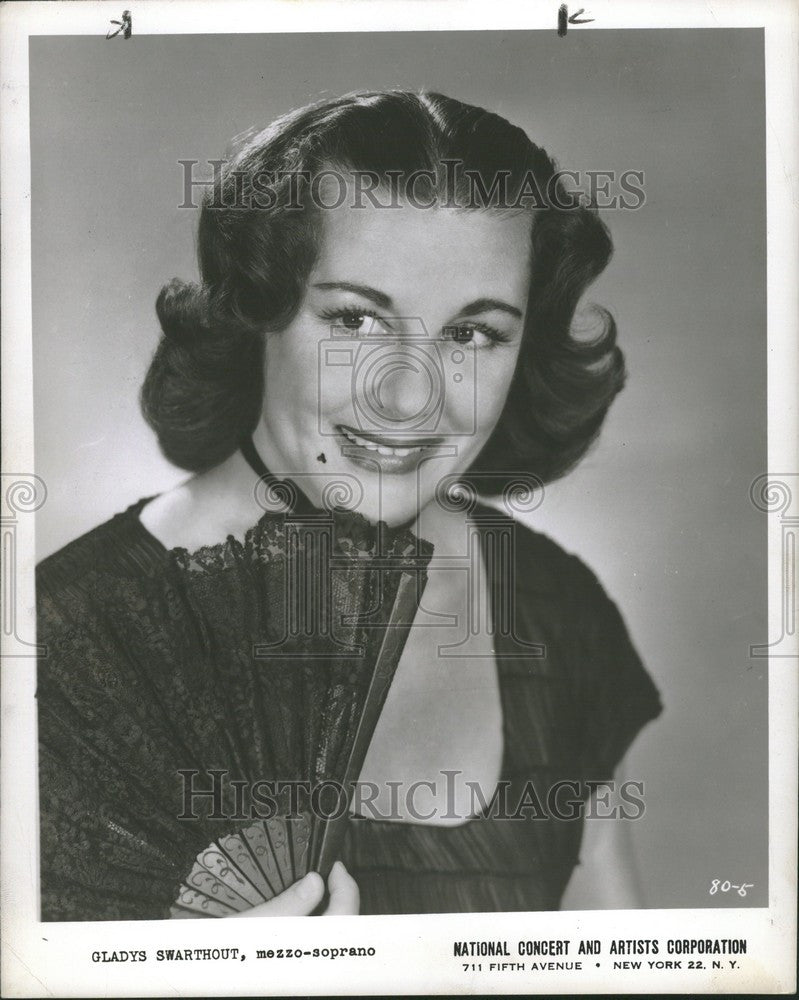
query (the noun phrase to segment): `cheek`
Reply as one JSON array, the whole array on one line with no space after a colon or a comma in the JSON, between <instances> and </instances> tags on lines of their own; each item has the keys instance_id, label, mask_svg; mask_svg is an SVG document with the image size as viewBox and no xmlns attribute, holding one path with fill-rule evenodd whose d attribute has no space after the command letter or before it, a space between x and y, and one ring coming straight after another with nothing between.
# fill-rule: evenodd
<instances>
[{"instance_id":1,"label":"cheek","mask_svg":"<svg viewBox=\"0 0 799 1000\"><path fill-rule=\"evenodd\" d=\"M278 402L284 413L287 409L295 410L315 402L317 393L317 360L318 354L317 339L292 328L268 336L265 345L265 407L273 410Z\"/></svg>"},{"instance_id":2,"label":"cheek","mask_svg":"<svg viewBox=\"0 0 799 1000\"><path fill-rule=\"evenodd\" d=\"M488 437L498 421L504 407L515 369L518 351L489 361L484 364L478 364L476 372L476 382L474 392L476 416L476 436L483 441Z\"/></svg>"}]
</instances>

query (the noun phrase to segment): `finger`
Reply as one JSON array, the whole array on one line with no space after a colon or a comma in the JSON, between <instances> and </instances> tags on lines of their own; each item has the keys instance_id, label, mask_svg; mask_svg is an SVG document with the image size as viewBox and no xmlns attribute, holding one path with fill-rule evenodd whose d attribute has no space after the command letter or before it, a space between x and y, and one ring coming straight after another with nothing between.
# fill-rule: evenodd
<instances>
[{"instance_id":1,"label":"finger","mask_svg":"<svg viewBox=\"0 0 799 1000\"><path fill-rule=\"evenodd\" d=\"M312 871L273 899L241 913L235 914L236 917L248 918L253 917L304 916L310 915L324 897L324 883L320 875Z\"/></svg>"},{"instance_id":2,"label":"finger","mask_svg":"<svg viewBox=\"0 0 799 1000\"><path fill-rule=\"evenodd\" d=\"M338 861L333 864L328 880L328 887L330 894L330 900L324 915L342 915L359 913L360 897L359 890L356 882L348 872L342 862Z\"/></svg>"}]
</instances>

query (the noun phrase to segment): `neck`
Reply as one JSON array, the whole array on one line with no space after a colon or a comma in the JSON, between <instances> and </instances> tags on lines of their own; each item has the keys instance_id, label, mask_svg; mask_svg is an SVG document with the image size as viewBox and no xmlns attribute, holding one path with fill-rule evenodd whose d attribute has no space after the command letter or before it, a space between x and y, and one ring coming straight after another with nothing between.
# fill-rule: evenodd
<instances>
[{"instance_id":1,"label":"neck","mask_svg":"<svg viewBox=\"0 0 799 1000\"><path fill-rule=\"evenodd\" d=\"M259 422L252 435L251 441L256 453L247 466L242 462L250 481L250 490L254 489L260 475L258 469L263 467L277 479L297 477L297 484L308 496L312 504L320 506L324 476L323 467L316 471L318 475L309 478L298 469L293 469L290 464L283 461L274 446L270 435L263 421ZM432 498L418 513L402 522L418 537L424 538L436 545L437 551L460 551L464 546L466 515L462 512L445 510ZM331 481L336 479L337 471L330 470L329 474ZM315 490L312 485L315 481L319 484Z\"/></svg>"}]
</instances>

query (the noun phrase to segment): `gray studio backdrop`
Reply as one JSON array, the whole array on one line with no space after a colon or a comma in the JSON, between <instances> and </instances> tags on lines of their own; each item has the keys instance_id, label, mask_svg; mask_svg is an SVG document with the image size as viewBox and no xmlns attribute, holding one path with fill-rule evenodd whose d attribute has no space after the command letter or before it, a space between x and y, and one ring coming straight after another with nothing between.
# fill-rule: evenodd
<instances>
[{"instance_id":1,"label":"gray studio backdrop","mask_svg":"<svg viewBox=\"0 0 799 1000\"><path fill-rule=\"evenodd\" d=\"M766 518L748 500L749 483L766 469L765 194L763 35L758 30L574 31L561 40L554 31L382 33L117 38L45 37L31 39L32 230L36 469L49 490L36 524L39 559L137 499L166 489L184 477L164 460L138 411L137 392L159 333L153 305L161 284L173 275L194 278L194 211L177 209L182 197L181 159L222 157L231 137L311 99L366 88L430 88L490 108L522 126L568 169L644 170L646 205L637 211L606 213L616 244L615 259L590 296L615 311L631 374L598 445L573 475L549 488L531 523L586 559L622 608L637 646L663 694L666 713L640 735L630 760L630 777L645 780L647 812L632 826L649 905L667 907L765 905L767 897L767 692L765 660L749 658L749 645L766 642ZM713 878L755 884L748 897L708 892Z\"/></svg>"}]
</instances>

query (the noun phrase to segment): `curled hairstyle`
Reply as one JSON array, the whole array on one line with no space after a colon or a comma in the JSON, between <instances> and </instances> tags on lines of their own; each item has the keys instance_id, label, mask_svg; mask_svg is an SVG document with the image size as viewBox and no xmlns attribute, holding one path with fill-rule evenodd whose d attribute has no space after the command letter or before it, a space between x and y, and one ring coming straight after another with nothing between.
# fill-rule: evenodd
<instances>
[{"instance_id":1,"label":"curled hairstyle","mask_svg":"<svg viewBox=\"0 0 799 1000\"><path fill-rule=\"evenodd\" d=\"M504 173L510 191L518 193L531 177L542 199L533 211L530 288L525 330L506 404L494 432L472 466L487 493L498 493L520 472L532 473L546 483L564 474L583 456L599 431L610 404L624 384L625 370L612 316L595 306L601 329L591 340L575 335L574 312L587 286L603 271L613 250L609 233L594 209L578 203L563 187L554 161L519 128L497 115L438 94L388 91L354 94L295 110L248 139L233 160L223 169L204 198L199 221L198 248L201 282L196 284L173 280L162 289L156 306L163 333L141 391L142 410L168 460L192 472L212 468L234 453L243 437L252 432L262 411L264 337L288 324L299 307L318 251L318 207L289 186L304 172L312 176L332 167L371 173L386 181L392 174L417 175L415 195L462 207L468 175L491 179ZM454 160L462 164L455 191L443 165ZM272 178L272 198L264 200L263 178Z\"/></svg>"}]
</instances>

